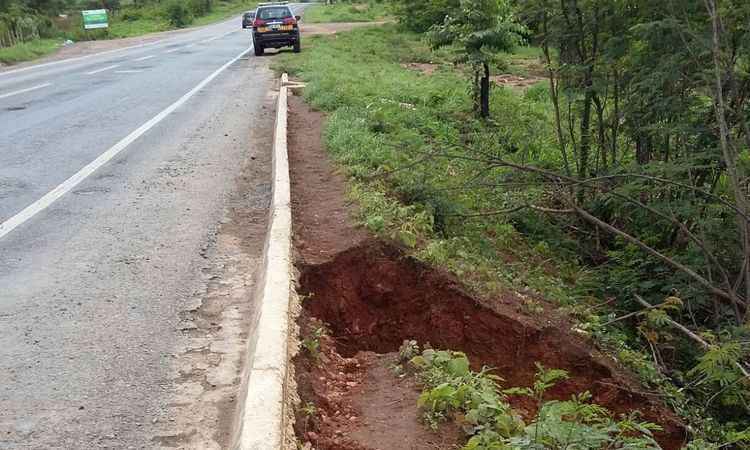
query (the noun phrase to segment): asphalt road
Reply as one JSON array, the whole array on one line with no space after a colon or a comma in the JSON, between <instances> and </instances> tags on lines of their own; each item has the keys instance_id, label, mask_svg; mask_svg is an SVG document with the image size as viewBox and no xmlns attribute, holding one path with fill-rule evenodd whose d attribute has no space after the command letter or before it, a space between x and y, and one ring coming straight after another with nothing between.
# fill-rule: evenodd
<instances>
[{"instance_id":1,"label":"asphalt road","mask_svg":"<svg viewBox=\"0 0 750 450\"><path fill-rule=\"evenodd\" d=\"M231 414L252 305L249 298L262 240L263 219L269 196L269 135L273 118L272 75L267 67L270 58L251 57L249 33L240 29L238 19L174 35L149 45L0 73L0 431L0 448L154 448L158 447L215 448L225 447L231 428Z\"/></svg>"}]
</instances>

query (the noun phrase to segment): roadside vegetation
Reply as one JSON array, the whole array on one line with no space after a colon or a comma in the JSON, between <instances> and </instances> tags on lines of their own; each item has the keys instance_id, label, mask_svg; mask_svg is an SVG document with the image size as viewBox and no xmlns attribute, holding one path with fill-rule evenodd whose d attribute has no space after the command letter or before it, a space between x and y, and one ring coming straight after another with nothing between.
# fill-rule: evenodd
<instances>
[{"instance_id":1,"label":"roadside vegetation","mask_svg":"<svg viewBox=\"0 0 750 450\"><path fill-rule=\"evenodd\" d=\"M547 399L547 392L569 376L564 370L546 368L537 363L537 372L532 387L502 387L503 380L492 373L491 368L484 368L479 372L471 370L469 360L465 353L427 348L421 351L416 341L406 341L399 351L400 363L395 370L413 373L424 388L417 402L422 409L425 423L436 430L446 420L453 419L469 437L463 450L506 449L516 450L585 448L596 449L660 449L652 432L660 429L657 425L637 420L637 413L616 420L606 408L590 403L590 394L583 392L563 401ZM514 409L507 400L509 396L527 397L534 405L536 413L528 422L523 419L520 411Z\"/></svg>"},{"instance_id":2,"label":"roadside vegetation","mask_svg":"<svg viewBox=\"0 0 750 450\"><path fill-rule=\"evenodd\" d=\"M28 42L24 42L8 47L0 47L0 63L11 64L37 58L50 53L59 48L60 40L54 39L38 39Z\"/></svg>"},{"instance_id":3,"label":"roadside vegetation","mask_svg":"<svg viewBox=\"0 0 750 450\"><path fill-rule=\"evenodd\" d=\"M368 3L354 3L344 2L321 5L309 6L304 13L304 21L308 23L354 22L363 22L380 21L385 19L387 15L386 4L381 1L372 1Z\"/></svg>"},{"instance_id":4,"label":"roadside vegetation","mask_svg":"<svg viewBox=\"0 0 750 450\"><path fill-rule=\"evenodd\" d=\"M549 303L529 299L519 307L531 315L553 305L575 321L574 329L638 374L646 387L683 417L691 434L691 448L750 448L750 381L747 362L750 338L750 228L748 224L748 174L750 163L747 92L750 87L747 25L750 7L741 2L690 1L667 5L658 2L577 2L502 2L466 0L459 2L397 2L390 5L398 24L306 39L302 55L281 55L275 65L306 82L305 97L310 104L329 113L324 135L329 152L350 176L352 196L360 206L361 222L377 234L400 243L416 257L451 271L477 292L490 297L507 288L541 294ZM493 15L490 22L464 20L478 11ZM529 83L505 82L499 75L514 75Z\"/></svg>"},{"instance_id":5,"label":"roadside vegetation","mask_svg":"<svg viewBox=\"0 0 750 450\"><path fill-rule=\"evenodd\" d=\"M223 19L253 8L257 2L244 0L170 0L166 1L148 0L104 0L100 1L60 0L0 0L0 63L9 64L32 59L55 51L66 40L79 41L121 38L191 26L203 25ZM109 29L84 30L81 15L83 9L108 9Z\"/></svg>"}]
</instances>

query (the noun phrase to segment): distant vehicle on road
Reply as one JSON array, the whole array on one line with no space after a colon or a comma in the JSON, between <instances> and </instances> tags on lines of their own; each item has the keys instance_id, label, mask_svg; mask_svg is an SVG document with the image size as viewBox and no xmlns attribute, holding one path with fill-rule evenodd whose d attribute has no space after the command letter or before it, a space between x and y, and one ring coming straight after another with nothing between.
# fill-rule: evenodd
<instances>
[{"instance_id":1,"label":"distant vehicle on road","mask_svg":"<svg viewBox=\"0 0 750 450\"><path fill-rule=\"evenodd\" d=\"M266 48L271 48L292 47L295 53L299 53L301 49L300 34L298 24L301 16L294 16L291 9L286 2L281 3L260 3L256 11L256 15L253 24L253 41L254 51L256 56L261 56Z\"/></svg>"},{"instance_id":2,"label":"distant vehicle on road","mask_svg":"<svg viewBox=\"0 0 750 450\"><path fill-rule=\"evenodd\" d=\"M243 29L252 28L252 25L256 15L256 11L254 9L253 11L249 11L244 13L243 15L242 22L242 27Z\"/></svg>"}]
</instances>

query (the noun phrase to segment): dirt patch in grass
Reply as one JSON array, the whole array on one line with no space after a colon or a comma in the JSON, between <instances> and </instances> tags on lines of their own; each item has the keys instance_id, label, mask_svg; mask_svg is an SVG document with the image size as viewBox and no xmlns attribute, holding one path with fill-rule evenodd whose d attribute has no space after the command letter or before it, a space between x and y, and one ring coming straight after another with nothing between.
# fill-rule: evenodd
<instances>
[{"instance_id":1,"label":"dirt patch in grass","mask_svg":"<svg viewBox=\"0 0 750 450\"><path fill-rule=\"evenodd\" d=\"M425 75L432 75L440 66L436 64L424 63L410 63L406 64L401 64L402 67L408 69L417 71Z\"/></svg>"},{"instance_id":2,"label":"dirt patch in grass","mask_svg":"<svg viewBox=\"0 0 750 450\"><path fill-rule=\"evenodd\" d=\"M300 30L303 36L322 35L328 35L335 34L339 32L351 31L352 29L371 26L380 26L389 23L385 21L367 22L343 22L321 23L305 23L304 18L300 25Z\"/></svg>"},{"instance_id":3,"label":"dirt patch in grass","mask_svg":"<svg viewBox=\"0 0 750 450\"><path fill-rule=\"evenodd\" d=\"M389 369L394 353L406 338L438 348L464 351L475 369L490 365L505 380L504 387L532 385L536 362L569 371L570 379L557 385L549 394L550 398L568 399L571 394L590 390L594 401L619 414L639 409L645 418L665 427L657 437L664 449L680 449L686 433L677 417L608 358L593 350L591 345L569 332L569 324L547 312L531 317L519 312L522 295L509 292L504 298L483 301L470 295L454 277L405 255L398 247L376 240L354 225L351 217L352 207L346 200L345 179L333 169L320 141L324 115L309 109L298 97L290 98L289 142L295 245L303 310L301 321L302 338L310 338L320 326L328 330L319 339L318 351L304 351L294 360L302 405L297 415L298 438L318 449L374 449L457 448L463 438L455 428L441 427L437 435L420 423L416 403L418 388L412 382L396 377ZM530 417L535 407L523 398L511 398L510 403ZM433 443L427 447L415 446L419 443Z\"/></svg>"},{"instance_id":4,"label":"dirt patch in grass","mask_svg":"<svg viewBox=\"0 0 750 450\"><path fill-rule=\"evenodd\" d=\"M545 78L534 76L530 76L524 77L510 74L494 75L490 77L491 82L501 86L504 86L516 88L526 88L539 82L545 80Z\"/></svg>"}]
</instances>

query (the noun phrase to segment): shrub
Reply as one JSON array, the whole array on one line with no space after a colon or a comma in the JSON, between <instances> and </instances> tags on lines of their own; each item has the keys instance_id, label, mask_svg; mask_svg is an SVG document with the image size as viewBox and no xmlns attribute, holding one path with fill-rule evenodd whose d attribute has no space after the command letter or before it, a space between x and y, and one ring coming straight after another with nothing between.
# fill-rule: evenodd
<instances>
[{"instance_id":1,"label":"shrub","mask_svg":"<svg viewBox=\"0 0 750 450\"><path fill-rule=\"evenodd\" d=\"M191 12L185 4L178 0L174 0L167 4L165 10L165 14L166 18L173 27L182 28L192 23L193 19Z\"/></svg>"},{"instance_id":2,"label":"shrub","mask_svg":"<svg viewBox=\"0 0 750 450\"><path fill-rule=\"evenodd\" d=\"M391 11L401 26L416 32L426 32L434 25L442 24L446 15L459 9L460 4L459 0L392 0L391 5Z\"/></svg>"},{"instance_id":3,"label":"shrub","mask_svg":"<svg viewBox=\"0 0 750 450\"><path fill-rule=\"evenodd\" d=\"M207 15L211 10L211 0L189 0L188 4L189 8L193 15L197 17Z\"/></svg>"},{"instance_id":4,"label":"shrub","mask_svg":"<svg viewBox=\"0 0 750 450\"><path fill-rule=\"evenodd\" d=\"M142 13L141 9L137 8L128 8L123 10L120 16L121 20L131 22L139 20L142 18Z\"/></svg>"}]
</instances>

